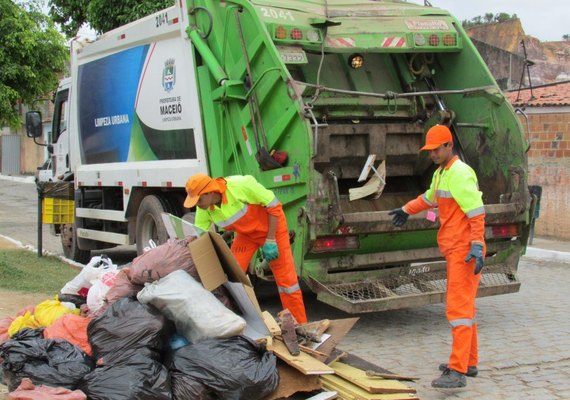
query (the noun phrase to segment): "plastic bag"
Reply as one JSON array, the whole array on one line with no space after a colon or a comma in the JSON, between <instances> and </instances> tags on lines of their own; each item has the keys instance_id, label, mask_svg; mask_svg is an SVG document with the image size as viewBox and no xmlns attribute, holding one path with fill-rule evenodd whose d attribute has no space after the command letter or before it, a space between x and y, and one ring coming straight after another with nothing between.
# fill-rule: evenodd
<instances>
[{"instance_id":1,"label":"plastic bag","mask_svg":"<svg viewBox=\"0 0 570 400\"><path fill-rule=\"evenodd\" d=\"M42 326L49 326L56 320L62 316L66 314L72 314L79 315L80 311L81 310L77 309L73 303L63 303L59 301L57 295L54 300L47 300L41 303L36 306L34 315L37 322Z\"/></svg>"},{"instance_id":2,"label":"plastic bag","mask_svg":"<svg viewBox=\"0 0 570 400\"><path fill-rule=\"evenodd\" d=\"M142 304L132 298L125 298L113 304L99 317L91 321L87 329L88 339L98 365L115 364L127 359L134 353L138 353L159 361L161 352L166 351L168 340L174 331L172 324L157 309L149 305Z\"/></svg>"},{"instance_id":3,"label":"plastic bag","mask_svg":"<svg viewBox=\"0 0 570 400\"><path fill-rule=\"evenodd\" d=\"M105 273L95 280L91 282L92 284L87 295L87 299L86 303L89 309L90 315L98 315L100 310L102 309L105 304L106 295L110 288L113 284L118 273L118 271L114 270Z\"/></svg>"},{"instance_id":4,"label":"plastic bag","mask_svg":"<svg viewBox=\"0 0 570 400\"><path fill-rule=\"evenodd\" d=\"M71 391L71 390L64 388L57 388L46 386L35 386L29 378L24 378L17 389L9 394L8 399L11 400L87 400L87 396L82 391L78 390Z\"/></svg>"},{"instance_id":5,"label":"plastic bag","mask_svg":"<svg viewBox=\"0 0 570 400\"><path fill-rule=\"evenodd\" d=\"M143 286L132 283L129 277L130 275L130 267L125 267L118 272L112 285L107 293L105 297L105 301L107 305L113 304L115 302L123 298L136 296L139 291L142 290Z\"/></svg>"},{"instance_id":6,"label":"plastic bag","mask_svg":"<svg viewBox=\"0 0 570 400\"><path fill-rule=\"evenodd\" d=\"M144 253L133 260L130 269L130 279L132 283L140 285L160 279L174 271L183 269L188 270L193 269L197 275L191 255L187 244L196 238L190 237L185 239L170 239L166 242L149 251Z\"/></svg>"},{"instance_id":7,"label":"plastic bag","mask_svg":"<svg viewBox=\"0 0 570 400\"><path fill-rule=\"evenodd\" d=\"M174 353L171 369L172 373L176 377L173 383L173 390L176 399L193 399L197 397L182 397L178 396L185 388L175 387L184 384L189 385L197 382L205 386L210 392L215 394L215 398L221 398L225 400L254 400L262 398L275 390L279 383L279 376L276 364L276 357L252 341L242 336L218 340L209 340L183 347ZM180 374L186 375L187 379L180 380ZM189 393L196 393L190 388L186 387ZM204 392L198 394L203 396Z\"/></svg>"},{"instance_id":8,"label":"plastic bag","mask_svg":"<svg viewBox=\"0 0 570 400\"><path fill-rule=\"evenodd\" d=\"M8 329L8 335L11 337L15 335L19 331L25 328L29 328L33 329L41 327L41 324L36 320L35 316L28 311L26 311L25 314L14 319L10 325Z\"/></svg>"},{"instance_id":9,"label":"plastic bag","mask_svg":"<svg viewBox=\"0 0 570 400\"><path fill-rule=\"evenodd\" d=\"M89 400L170 400L172 397L168 370L161 364L140 354L134 354L119 364L99 367L89 374L85 376L80 389L87 394Z\"/></svg>"},{"instance_id":10,"label":"plastic bag","mask_svg":"<svg viewBox=\"0 0 570 400\"><path fill-rule=\"evenodd\" d=\"M246 325L245 320L228 309L212 294L186 272L181 270L172 273L156 282L145 285L144 289L140 291L137 297L141 303L150 303L159 309L168 318L175 322L178 331L193 343L206 339L230 337L242 333Z\"/></svg>"},{"instance_id":11,"label":"plastic bag","mask_svg":"<svg viewBox=\"0 0 570 400\"><path fill-rule=\"evenodd\" d=\"M91 355L92 351L87 338L87 327L91 320L92 319L84 317L76 315L69 314L63 316L57 320L50 326L44 329L43 333L44 339L63 339L82 349L86 354Z\"/></svg>"},{"instance_id":12,"label":"plastic bag","mask_svg":"<svg viewBox=\"0 0 570 400\"><path fill-rule=\"evenodd\" d=\"M80 294L82 288L90 288L93 280L95 280L101 275L112 270L117 270L117 265L113 264L110 258L105 255L92 257L89 263L82 268L78 275L77 275L62 288L60 292L64 294L69 294L76 295Z\"/></svg>"},{"instance_id":13,"label":"plastic bag","mask_svg":"<svg viewBox=\"0 0 570 400\"><path fill-rule=\"evenodd\" d=\"M15 390L19 385L22 379L26 377L30 378L35 385L44 384L50 386L75 389L84 376L94 368L93 360L72 344L63 340L52 340L34 338L21 340L12 340L0 345L0 357L5 359L1 365L5 381L11 391Z\"/></svg>"}]
</instances>

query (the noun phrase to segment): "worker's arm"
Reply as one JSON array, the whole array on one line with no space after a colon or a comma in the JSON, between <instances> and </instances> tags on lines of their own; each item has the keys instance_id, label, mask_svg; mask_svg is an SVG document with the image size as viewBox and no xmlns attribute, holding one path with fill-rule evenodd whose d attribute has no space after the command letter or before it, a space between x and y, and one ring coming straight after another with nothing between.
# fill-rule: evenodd
<instances>
[{"instance_id":1,"label":"worker's arm","mask_svg":"<svg viewBox=\"0 0 570 400\"><path fill-rule=\"evenodd\" d=\"M450 175L449 186L452 196L468 219L470 230L470 242L473 244L479 244L484 247L485 245L484 237L485 225L485 211L482 199L482 192L478 189L477 177L472 169L466 165L461 170L455 171Z\"/></svg>"},{"instance_id":2,"label":"worker's arm","mask_svg":"<svg viewBox=\"0 0 570 400\"><path fill-rule=\"evenodd\" d=\"M415 199L412 200L405 204L402 208L403 211L410 215L413 215L430 208L434 207L435 195L435 183L438 178L437 175L441 172L439 167L434 174L431 181L430 188L424 193L420 195Z\"/></svg>"},{"instance_id":3,"label":"worker's arm","mask_svg":"<svg viewBox=\"0 0 570 400\"><path fill-rule=\"evenodd\" d=\"M278 217L274 216L275 215L268 214L268 228L267 239L271 240L275 240L276 229L277 227Z\"/></svg>"},{"instance_id":4,"label":"worker's arm","mask_svg":"<svg viewBox=\"0 0 570 400\"><path fill-rule=\"evenodd\" d=\"M208 212L198 207L196 207L195 221L194 224L195 225L199 228L205 231L208 231L212 225L212 221Z\"/></svg>"}]
</instances>

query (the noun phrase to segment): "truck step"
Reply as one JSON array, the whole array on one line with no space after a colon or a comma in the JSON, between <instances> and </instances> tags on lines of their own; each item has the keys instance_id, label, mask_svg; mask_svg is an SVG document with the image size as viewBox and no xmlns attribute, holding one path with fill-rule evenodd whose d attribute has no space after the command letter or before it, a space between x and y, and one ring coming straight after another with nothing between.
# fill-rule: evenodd
<instances>
[{"instance_id":1,"label":"truck step","mask_svg":"<svg viewBox=\"0 0 570 400\"><path fill-rule=\"evenodd\" d=\"M402 276L356 282L324 283L311 278L310 284L317 293L317 298L322 301L349 313L360 313L420 306L444 302L447 282L445 271L436 271L416 275ZM520 282L516 277L505 265L494 265L482 274L478 293L478 297L517 292L520 287Z\"/></svg>"}]
</instances>

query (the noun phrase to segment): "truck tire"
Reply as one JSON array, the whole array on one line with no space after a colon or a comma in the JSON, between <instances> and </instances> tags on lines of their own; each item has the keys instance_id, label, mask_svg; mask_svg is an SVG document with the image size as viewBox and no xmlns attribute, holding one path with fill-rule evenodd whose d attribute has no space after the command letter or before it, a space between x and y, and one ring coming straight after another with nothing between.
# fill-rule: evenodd
<instances>
[{"instance_id":1,"label":"truck tire","mask_svg":"<svg viewBox=\"0 0 570 400\"><path fill-rule=\"evenodd\" d=\"M165 212L169 212L169 205L166 200L154 195L149 195L142 200L137 214L136 227L136 240L137 252L140 256L143 252L144 247L148 246L150 240L152 239L156 245L165 243L169 237L161 217L161 213Z\"/></svg>"},{"instance_id":2,"label":"truck tire","mask_svg":"<svg viewBox=\"0 0 570 400\"><path fill-rule=\"evenodd\" d=\"M67 258L75 261L79 263L86 264L90 261L91 255L90 250L80 250L77 244L76 228L75 224L62 224L60 230L60 234L62 247L64 255Z\"/></svg>"}]
</instances>

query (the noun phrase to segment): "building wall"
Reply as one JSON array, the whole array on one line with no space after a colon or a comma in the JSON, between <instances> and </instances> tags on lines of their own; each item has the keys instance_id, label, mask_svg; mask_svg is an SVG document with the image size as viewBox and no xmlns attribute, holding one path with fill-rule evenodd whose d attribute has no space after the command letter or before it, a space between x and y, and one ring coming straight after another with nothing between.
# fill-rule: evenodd
<instances>
[{"instance_id":1,"label":"building wall","mask_svg":"<svg viewBox=\"0 0 570 400\"><path fill-rule=\"evenodd\" d=\"M529 121L531 148L528 153L529 169L529 185L542 185L542 196L539 217L535 225L535 235L561 240L570 240L570 111L556 112L541 112L538 107L533 110L527 108ZM526 123L523 118L522 122L526 129Z\"/></svg>"}]
</instances>

